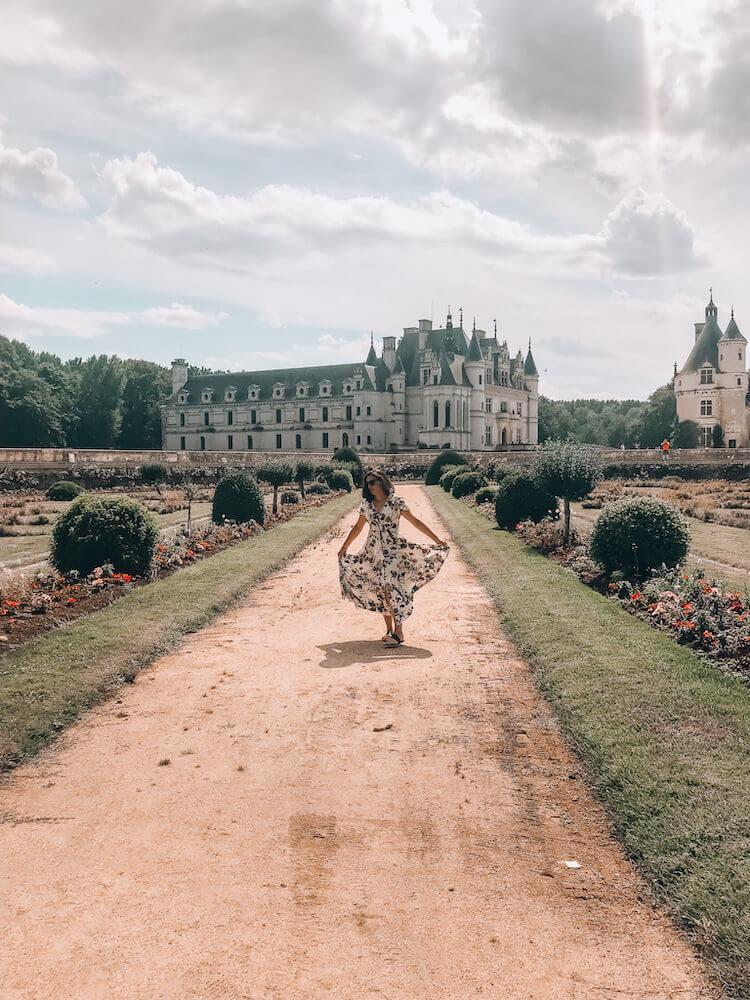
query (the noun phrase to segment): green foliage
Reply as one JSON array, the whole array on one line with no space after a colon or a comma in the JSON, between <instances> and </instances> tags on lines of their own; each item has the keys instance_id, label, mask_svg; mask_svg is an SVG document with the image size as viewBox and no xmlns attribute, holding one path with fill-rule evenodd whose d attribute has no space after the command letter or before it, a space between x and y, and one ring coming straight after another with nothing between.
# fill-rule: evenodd
<instances>
[{"instance_id":1,"label":"green foliage","mask_svg":"<svg viewBox=\"0 0 750 1000\"><path fill-rule=\"evenodd\" d=\"M638 441L642 448L657 448L665 438L670 439L672 435L676 418L676 400L672 381L654 391L649 397L645 405L638 430Z\"/></svg>"},{"instance_id":2,"label":"green foliage","mask_svg":"<svg viewBox=\"0 0 750 1000\"><path fill-rule=\"evenodd\" d=\"M120 399L123 381L123 366L121 360L114 356L99 355L90 357L80 365L80 381L78 403L79 420L75 438L75 446L85 448L111 448L115 446L120 424Z\"/></svg>"},{"instance_id":3,"label":"green foliage","mask_svg":"<svg viewBox=\"0 0 750 1000\"><path fill-rule=\"evenodd\" d=\"M697 424L691 420L685 420L677 423L674 432L672 443L674 448L681 449L692 449L698 447L699 437L699 429Z\"/></svg>"},{"instance_id":4,"label":"green foliage","mask_svg":"<svg viewBox=\"0 0 750 1000\"><path fill-rule=\"evenodd\" d=\"M347 447L343 447L335 450L332 456L331 461L335 463L352 463L359 466L361 469L361 460L357 453L353 448Z\"/></svg>"},{"instance_id":5,"label":"green foliage","mask_svg":"<svg viewBox=\"0 0 750 1000\"><path fill-rule=\"evenodd\" d=\"M718 424L715 424L712 430L712 443L713 447L718 448L724 447L724 436L722 427Z\"/></svg>"},{"instance_id":6,"label":"green foliage","mask_svg":"<svg viewBox=\"0 0 750 1000\"><path fill-rule=\"evenodd\" d=\"M143 464L139 470L139 474L144 484L155 484L164 482L168 477L168 470L163 464L157 463Z\"/></svg>"},{"instance_id":7,"label":"green foliage","mask_svg":"<svg viewBox=\"0 0 750 1000\"><path fill-rule=\"evenodd\" d=\"M499 483L503 481L506 477L515 472L515 467L510 465L506 462L497 461L489 463L485 471L487 479Z\"/></svg>"},{"instance_id":8,"label":"green foliage","mask_svg":"<svg viewBox=\"0 0 750 1000\"><path fill-rule=\"evenodd\" d=\"M297 462L294 479L299 486L302 498L306 497L305 483L310 481L314 478L315 471L313 463L307 460L301 460Z\"/></svg>"},{"instance_id":9,"label":"green foliage","mask_svg":"<svg viewBox=\"0 0 750 1000\"><path fill-rule=\"evenodd\" d=\"M361 464L353 462L349 462L339 461L332 459L331 465L335 467L344 469L350 473L352 477L355 486L361 487L363 480L363 470Z\"/></svg>"},{"instance_id":10,"label":"green foliage","mask_svg":"<svg viewBox=\"0 0 750 1000\"><path fill-rule=\"evenodd\" d=\"M278 488L294 481L297 470L293 464L282 461L269 461L260 465L257 470L257 476L259 480L272 486L273 492L273 500L272 511L275 515L278 511Z\"/></svg>"},{"instance_id":11,"label":"green foliage","mask_svg":"<svg viewBox=\"0 0 750 1000\"><path fill-rule=\"evenodd\" d=\"M331 492L330 486L325 482L313 482L307 489L308 495L325 495Z\"/></svg>"},{"instance_id":12,"label":"green foliage","mask_svg":"<svg viewBox=\"0 0 750 1000\"><path fill-rule=\"evenodd\" d=\"M457 498L468 496L474 493L485 484L485 478L480 470L460 471L453 479L452 490L452 495Z\"/></svg>"},{"instance_id":13,"label":"green foliage","mask_svg":"<svg viewBox=\"0 0 750 1000\"><path fill-rule=\"evenodd\" d=\"M454 480L458 473L465 470L466 466L454 466L450 466L444 467L440 477L439 484L445 492L450 492L452 488Z\"/></svg>"},{"instance_id":14,"label":"green foliage","mask_svg":"<svg viewBox=\"0 0 750 1000\"><path fill-rule=\"evenodd\" d=\"M346 468L334 466L328 476L327 482L332 490L345 490L350 493L354 487L354 482L351 474Z\"/></svg>"},{"instance_id":15,"label":"green foliage","mask_svg":"<svg viewBox=\"0 0 750 1000\"><path fill-rule=\"evenodd\" d=\"M467 458L452 450L448 449L441 452L430 465L425 478L425 485L436 485L439 483L441 474L445 467L449 466L468 465Z\"/></svg>"},{"instance_id":16,"label":"green foliage","mask_svg":"<svg viewBox=\"0 0 750 1000\"><path fill-rule=\"evenodd\" d=\"M538 406L538 434L540 443L552 440L574 439L580 442L618 448L622 444L631 449L639 438L640 423L645 404L635 400L610 400L582 399L563 401L552 400L540 395Z\"/></svg>"},{"instance_id":17,"label":"green foliage","mask_svg":"<svg viewBox=\"0 0 750 1000\"><path fill-rule=\"evenodd\" d=\"M478 489L475 495L475 499L478 504L487 503L495 504L499 488L496 486L485 485Z\"/></svg>"},{"instance_id":18,"label":"green foliage","mask_svg":"<svg viewBox=\"0 0 750 1000\"><path fill-rule=\"evenodd\" d=\"M222 523L225 519L240 523L253 520L260 524L265 522L265 507L262 494L255 478L245 472L236 472L223 477L219 482L213 496L212 517L213 523Z\"/></svg>"},{"instance_id":19,"label":"green foliage","mask_svg":"<svg viewBox=\"0 0 750 1000\"><path fill-rule=\"evenodd\" d=\"M525 520L540 521L545 517L558 518L557 498L539 486L533 478L523 473L517 473L504 479L498 488L495 509L496 521L501 528L512 531L518 523Z\"/></svg>"},{"instance_id":20,"label":"green foliage","mask_svg":"<svg viewBox=\"0 0 750 1000\"><path fill-rule=\"evenodd\" d=\"M591 557L608 572L617 571L636 579L641 579L652 570L664 565L669 568L677 566L685 559L689 546L689 532L685 521L676 507L655 498L639 497L627 497L610 504L603 509L594 526L591 537Z\"/></svg>"},{"instance_id":21,"label":"green foliage","mask_svg":"<svg viewBox=\"0 0 750 1000\"><path fill-rule=\"evenodd\" d=\"M72 481L58 481L50 486L46 493L47 500L62 501L72 500L79 496L84 490L79 484Z\"/></svg>"},{"instance_id":22,"label":"green foliage","mask_svg":"<svg viewBox=\"0 0 750 1000\"><path fill-rule=\"evenodd\" d=\"M301 498L299 493L294 490L283 490L280 496L280 500L282 504L295 504L299 503Z\"/></svg>"},{"instance_id":23,"label":"green foliage","mask_svg":"<svg viewBox=\"0 0 750 1000\"><path fill-rule=\"evenodd\" d=\"M111 562L117 571L142 576L148 572L158 538L158 530L154 520L142 505L128 498L97 497L91 494L84 494L74 501L68 509L58 517L52 532L50 562L61 572L77 571L85 575L105 562Z\"/></svg>"},{"instance_id":24,"label":"green foliage","mask_svg":"<svg viewBox=\"0 0 750 1000\"><path fill-rule=\"evenodd\" d=\"M580 501L588 494L602 477L602 465L599 455L593 448L571 441L551 441L542 446L537 459L534 472L534 477L539 485L549 493L569 501Z\"/></svg>"},{"instance_id":25,"label":"green foliage","mask_svg":"<svg viewBox=\"0 0 750 1000\"><path fill-rule=\"evenodd\" d=\"M171 379L170 372L162 366L141 360L130 360L123 363L124 377L120 405L120 413L121 421L117 444L119 448L136 450L151 449L160 449L162 445L160 405L171 392Z\"/></svg>"}]
</instances>

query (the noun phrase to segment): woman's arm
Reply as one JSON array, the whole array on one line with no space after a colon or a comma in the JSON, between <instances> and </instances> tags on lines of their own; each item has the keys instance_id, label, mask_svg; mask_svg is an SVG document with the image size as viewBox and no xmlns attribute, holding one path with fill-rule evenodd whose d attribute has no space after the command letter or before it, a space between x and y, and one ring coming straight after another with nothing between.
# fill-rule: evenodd
<instances>
[{"instance_id":1,"label":"woman's arm","mask_svg":"<svg viewBox=\"0 0 750 1000\"><path fill-rule=\"evenodd\" d=\"M360 514L357 520L348 534L344 542L338 552L338 557L339 559L346 554L348 547L361 531L363 526L366 522L365 514Z\"/></svg>"},{"instance_id":2,"label":"woman's arm","mask_svg":"<svg viewBox=\"0 0 750 1000\"><path fill-rule=\"evenodd\" d=\"M434 541L438 546L444 546L445 544L426 524L416 517L409 511L403 510L402 514L410 523Z\"/></svg>"}]
</instances>

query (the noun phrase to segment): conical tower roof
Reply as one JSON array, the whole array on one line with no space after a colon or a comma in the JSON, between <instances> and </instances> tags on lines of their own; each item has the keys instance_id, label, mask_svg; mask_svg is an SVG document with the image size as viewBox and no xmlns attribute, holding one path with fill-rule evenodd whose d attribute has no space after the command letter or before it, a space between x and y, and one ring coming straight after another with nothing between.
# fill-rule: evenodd
<instances>
[{"instance_id":1,"label":"conical tower roof","mask_svg":"<svg viewBox=\"0 0 750 1000\"><path fill-rule=\"evenodd\" d=\"M718 356L718 342L723 337L715 315L707 306L708 317L694 345L682 370L688 372L698 371L702 366L710 366L719 371Z\"/></svg>"},{"instance_id":2,"label":"conical tower roof","mask_svg":"<svg viewBox=\"0 0 750 1000\"><path fill-rule=\"evenodd\" d=\"M479 341L476 332L473 332L472 334L466 359L467 362L482 362L483 358Z\"/></svg>"},{"instance_id":3,"label":"conical tower roof","mask_svg":"<svg viewBox=\"0 0 750 1000\"><path fill-rule=\"evenodd\" d=\"M403 366L400 355L397 354L395 363L391 374L395 375L397 374L401 374L405 375L404 367Z\"/></svg>"},{"instance_id":4,"label":"conical tower roof","mask_svg":"<svg viewBox=\"0 0 750 1000\"><path fill-rule=\"evenodd\" d=\"M538 377L538 371L535 364L531 349L531 343L529 340L529 349L524 364L524 374L528 376L534 376Z\"/></svg>"},{"instance_id":5,"label":"conical tower roof","mask_svg":"<svg viewBox=\"0 0 750 1000\"><path fill-rule=\"evenodd\" d=\"M440 385L455 385L457 384L452 372L448 358L446 354L442 353L439 360L441 370Z\"/></svg>"},{"instance_id":6,"label":"conical tower roof","mask_svg":"<svg viewBox=\"0 0 750 1000\"><path fill-rule=\"evenodd\" d=\"M722 339L729 340L743 341L746 342L746 338L742 335L734 318L734 313L732 309L731 318Z\"/></svg>"},{"instance_id":7,"label":"conical tower roof","mask_svg":"<svg viewBox=\"0 0 750 1000\"><path fill-rule=\"evenodd\" d=\"M378 363L378 359L374 349L373 337L371 333L371 343L369 352L365 362L368 365L377 366Z\"/></svg>"}]
</instances>

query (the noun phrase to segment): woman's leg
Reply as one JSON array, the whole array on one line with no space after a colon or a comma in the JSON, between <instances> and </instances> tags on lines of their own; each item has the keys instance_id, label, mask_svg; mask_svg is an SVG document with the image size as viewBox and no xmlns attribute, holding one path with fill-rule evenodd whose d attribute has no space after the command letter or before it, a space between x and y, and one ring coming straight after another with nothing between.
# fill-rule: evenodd
<instances>
[{"instance_id":1,"label":"woman's leg","mask_svg":"<svg viewBox=\"0 0 750 1000\"><path fill-rule=\"evenodd\" d=\"M382 637L384 638L393 631L394 625L394 621L392 617L388 614L384 613L383 615L386 629L386 636Z\"/></svg>"}]
</instances>

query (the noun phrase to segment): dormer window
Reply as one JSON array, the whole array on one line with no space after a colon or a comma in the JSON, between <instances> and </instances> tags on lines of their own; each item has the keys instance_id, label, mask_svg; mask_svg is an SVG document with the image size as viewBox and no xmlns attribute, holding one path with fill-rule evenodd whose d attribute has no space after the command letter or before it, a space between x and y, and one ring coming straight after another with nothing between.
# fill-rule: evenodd
<instances>
[{"instance_id":1,"label":"dormer window","mask_svg":"<svg viewBox=\"0 0 750 1000\"><path fill-rule=\"evenodd\" d=\"M298 398L305 398L308 394L308 384L305 382L301 382L296 384L296 394Z\"/></svg>"},{"instance_id":2,"label":"dormer window","mask_svg":"<svg viewBox=\"0 0 750 1000\"><path fill-rule=\"evenodd\" d=\"M352 384L348 382L347 382L344 387L344 391L347 393L351 393L352 391Z\"/></svg>"},{"instance_id":3,"label":"dormer window","mask_svg":"<svg viewBox=\"0 0 750 1000\"><path fill-rule=\"evenodd\" d=\"M213 390L209 388L203 388L201 395L201 401L205 403L211 402L213 394Z\"/></svg>"},{"instance_id":4,"label":"dormer window","mask_svg":"<svg viewBox=\"0 0 750 1000\"><path fill-rule=\"evenodd\" d=\"M319 383L319 395L329 396L331 394L332 386L331 381L326 379Z\"/></svg>"},{"instance_id":5,"label":"dormer window","mask_svg":"<svg viewBox=\"0 0 750 1000\"><path fill-rule=\"evenodd\" d=\"M233 402L236 397L236 389L233 387L228 387L225 391L225 401L229 402Z\"/></svg>"},{"instance_id":6,"label":"dormer window","mask_svg":"<svg viewBox=\"0 0 750 1000\"><path fill-rule=\"evenodd\" d=\"M713 384L713 369L710 367L705 367L701 369L700 376L700 384Z\"/></svg>"},{"instance_id":7,"label":"dormer window","mask_svg":"<svg viewBox=\"0 0 750 1000\"><path fill-rule=\"evenodd\" d=\"M255 384L248 387L248 398L252 400L257 400L259 397L259 386Z\"/></svg>"},{"instance_id":8,"label":"dormer window","mask_svg":"<svg viewBox=\"0 0 750 1000\"><path fill-rule=\"evenodd\" d=\"M184 404L188 402L189 398L189 394L184 392L179 394L178 399L179 403Z\"/></svg>"},{"instance_id":9,"label":"dormer window","mask_svg":"<svg viewBox=\"0 0 750 1000\"><path fill-rule=\"evenodd\" d=\"M284 395L284 385L280 383L276 383L273 387L273 398L282 398Z\"/></svg>"}]
</instances>

